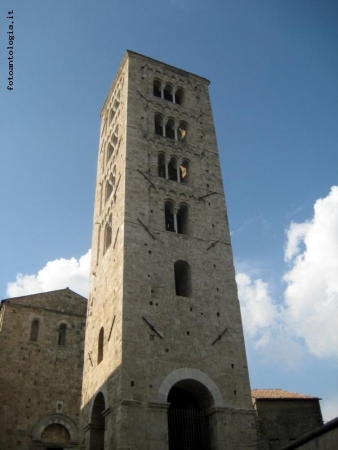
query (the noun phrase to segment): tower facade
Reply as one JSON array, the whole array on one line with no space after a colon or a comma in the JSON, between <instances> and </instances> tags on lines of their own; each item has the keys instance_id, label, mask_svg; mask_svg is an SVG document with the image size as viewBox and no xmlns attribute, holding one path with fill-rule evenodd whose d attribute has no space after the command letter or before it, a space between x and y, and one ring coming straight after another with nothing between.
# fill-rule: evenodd
<instances>
[{"instance_id":1,"label":"tower facade","mask_svg":"<svg viewBox=\"0 0 338 450\"><path fill-rule=\"evenodd\" d=\"M251 401L249 379L221 174L208 90L208 80L127 50L102 110L92 250L91 285L88 306L82 402L83 447L87 450L117 449L164 450L183 449L247 449L256 447L255 419Z\"/></svg>"}]
</instances>

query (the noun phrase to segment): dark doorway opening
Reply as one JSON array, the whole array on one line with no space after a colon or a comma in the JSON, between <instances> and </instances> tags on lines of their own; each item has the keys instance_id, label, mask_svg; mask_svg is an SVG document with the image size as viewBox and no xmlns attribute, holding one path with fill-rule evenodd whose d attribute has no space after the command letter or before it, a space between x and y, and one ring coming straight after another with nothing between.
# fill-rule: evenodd
<instances>
[{"instance_id":1,"label":"dark doorway opening","mask_svg":"<svg viewBox=\"0 0 338 450\"><path fill-rule=\"evenodd\" d=\"M209 425L208 416L205 411L205 393L201 389L199 394L197 384L192 381L191 389L189 389L189 385L186 381L178 383L179 387L174 387L169 391L168 400L170 404L168 411L169 446L169 450L210 450L210 446ZM204 398L198 398L200 393ZM185 383L188 389L185 388Z\"/></svg>"},{"instance_id":2,"label":"dark doorway opening","mask_svg":"<svg viewBox=\"0 0 338 450\"><path fill-rule=\"evenodd\" d=\"M94 401L91 418L90 448L90 450L104 450L104 445L105 423L105 419L103 413L105 409L105 400L103 395L100 391L97 395Z\"/></svg>"}]
</instances>

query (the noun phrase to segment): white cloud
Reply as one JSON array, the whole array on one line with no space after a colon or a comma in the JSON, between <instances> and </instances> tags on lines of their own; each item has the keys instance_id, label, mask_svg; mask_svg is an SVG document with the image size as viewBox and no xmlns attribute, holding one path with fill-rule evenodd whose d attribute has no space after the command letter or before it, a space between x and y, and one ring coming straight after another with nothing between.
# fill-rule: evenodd
<instances>
[{"instance_id":1,"label":"white cloud","mask_svg":"<svg viewBox=\"0 0 338 450\"><path fill-rule=\"evenodd\" d=\"M247 333L252 337L259 337L261 339L264 335L264 331L274 326L276 313L276 308L272 303L268 290L268 285L259 279L254 281L247 275L243 273L239 273L236 277L239 295L241 302L241 308L243 323Z\"/></svg>"},{"instance_id":2,"label":"white cloud","mask_svg":"<svg viewBox=\"0 0 338 450\"><path fill-rule=\"evenodd\" d=\"M287 232L287 241L284 254L284 258L286 262L291 262L294 257L300 252L300 245L304 239L311 225L311 224L307 222L303 223L296 223L292 222Z\"/></svg>"},{"instance_id":3,"label":"white cloud","mask_svg":"<svg viewBox=\"0 0 338 450\"><path fill-rule=\"evenodd\" d=\"M61 289L68 287L83 296L88 297L89 276L91 253L91 249L84 255L78 259L74 258L66 259L62 258L50 261L35 275L25 275L20 273L16 276L16 280L7 284L7 296L12 297L21 296Z\"/></svg>"},{"instance_id":4,"label":"white cloud","mask_svg":"<svg viewBox=\"0 0 338 450\"><path fill-rule=\"evenodd\" d=\"M338 222L338 186L334 186L327 197L317 200L314 207L314 216L310 223L298 224L300 232L296 240L304 245L304 250L299 253L299 244L288 244L294 240L295 223L291 225L287 233L288 242L285 250L291 247L297 250L288 252L287 258L291 265L290 269L284 276L287 286L285 293L285 303L288 323L292 326L295 335L304 339L310 351L318 357L327 357L338 356Z\"/></svg>"},{"instance_id":5,"label":"white cloud","mask_svg":"<svg viewBox=\"0 0 338 450\"><path fill-rule=\"evenodd\" d=\"M255 279L243 273L238 273L236 277L240 302L243 325L246 337L250 339L253 344L256 351L258 351L265 360L283 362L284 366L288 368L295 367L299 360L303 352L301 346L296 340L292 338L292 334L283 320L283 309L274 303L269 292L269 285L260 279Z\"/></svg>"},{"instance_id":6,"label":"white cloud","mask_svg":"<svg viewBox=\"0 0 338 450\"><path fill-rule=\"evenodd\" d=\"M314 215L311 221L300 223L291 223L287 231L287 240L285 248L285 260L288 264L288 268L283 278L286 283L283 302L276 307L269 294L269 285L260 279L254 279L242 273L237 275L237 280L245 333L254 343L256 349L265 349L266 355L271 351L271 358L278 353L283 360L283 355L296 359L301 353L300 342L305 342L307 349L318 358L338 357L338 195L338 186L333 186L327 197L317 200L314 206Z\"/></svg>"}]
</instances>

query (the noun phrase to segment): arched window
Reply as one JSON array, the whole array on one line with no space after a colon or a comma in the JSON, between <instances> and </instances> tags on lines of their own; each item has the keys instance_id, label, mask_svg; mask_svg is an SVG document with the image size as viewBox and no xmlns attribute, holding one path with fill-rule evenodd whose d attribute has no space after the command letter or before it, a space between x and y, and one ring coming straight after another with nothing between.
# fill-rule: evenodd
<instances>
[{"instance_id":1,"label":"arched window","mask_svg":"<svg viewBox=\"0 0 338 450\"><path fill-rule=\"evenodd\" d=\"M118 142L118 125L115 129L114 133L111 139L111 143L114 148L115 148Z\"/></svg>"},{"instance_id":2,"label":"arched window","mask_svg":"<svg viewBox=\"0 0 338 450\"><path fill-rule=\"evenodd\" d=\"M105 196L106 201L107 201L113 192L115 188L116 172L116 166L114 166L113 171L106 183L106 198Z\"/></svg>"},{"instance_id":3,"label":"arched window","mask_svg":"<svg viewBox=\"0 0 338 450\"><path fill-rule=\"evenodd\" d=\"M64 324L61 324L59 328L58 341L58 345L63 346L65 346L66 338L67 325L63 323Z\"/></svg>"},{"instance_id":4,"label":"arched window","mask_svg":"<svg viewBox=\"0 0 338 450\"><path fill-rule=\"evenodd\" d=\"M107 202L109 198L113 191L113 187L111 181L110 183L110 179L109 178L106 182L105 193L105 201Z\"/></svg>"},{"instance_id":5,"label":"arched window","mask_svg":"<svg viewBox=\"0 0 338 450\"><path fill-rule=\"evenodd\" d=\"M159 135L160 136L164 136L163 118L161 115L157 114L155 116L155 134Z\"/></svg>"},{"instance_id":6,"label":"arched window","mask_svg":"<svg viewBox=\"0 0 338 450\"><path fill-rule=\"evenodd\" d=\"M159 98L162 98L162 93L161 82L158 80L154 80L153 87L153 95Z\"/></svg>"},{"instance_id":7,"label":"arched window","mask_svg":"<svg viewBox=\"0 0 338 450\"><path fill-rule=\"evenodd\" d=\"M36 342L38 341L39 327L39 321L38 319L34 319L32 322L31 326L30 341Z\"/></svg>"},{"instance_id":8,"label":"arched window","mask_svg":"<svg viewBox=\"0 0 338 450\"><path fill-rule=\"evenodd\" d=\"M178 181L177 163L177 159L174 157L172 157L169 162L168 167L168 177L169 179L174 181Z\"/></svg>"},{"instance_id":9,"label":"arched window","mask_svg":"<svg viewBox=\"0 0 338 450\"><path fill-rule=\"evenodd\" d=\"M98 347L97 364L99 364L103 360L104 344L104 329L102 326L99 333L98 343Z\"/></svg>"},{"instance_id":10,"label":"arched window","mask_svg":"<svg viewBox=\"0 0 338 450\"><path fill-rule=\"evenodd\" d=\"M158 176L164 178L166 178L166 158L164 154L163 153L159 153L158 156Z\"/></svg>"},{"instance_id":11,"label":"arched window","mask_svg":"<svg viewBox=\"0 0 338 450\"><path fill-rule=\"evenodd\" d=\"M189 210L188 206L183 204L179 208L178 212L177 213L177 233L182 234L188 234L189 232Z\"/></svg>"},{"instance_id":12,"label":"arched window","mask_svg":"<svg viewBox=\"0 0 338 450\"><path fill-rule=\"evenodd\" d=\"M179 105L181 105L183 101L184 93L182 89L180 88L178 88L175 94L175 103Z\"/></svg>"},{"instance_id":13,"label":"arched window","mask_svg":"<svg viewBox=\"0 0 338 450\"><path fill-rule=\"evenodd\" d=\"M109 113L109 123L111 124L114 118L115 114L115 110L112 108Z\"/></svg>"},{"instance_id":14,"label":"arched window","mask_svg":"<svg viewBox=\"0 0 338 450\"><path fill-rule=\"evenodd\" d=\"M112 144L110 143L112 142L109 142L107 147L106 160L106 164L108 163L114 152L114 148Z\"/></svg>"},{"instance_id":15,"label":"arched window","mask_svg":"<svg viewBox=\"0 0 338 450\"><path fill-rule=\"evenodd\" d=\"M180 122L177 132L177 137L178 141L182 141L186 140L187 134L187 124L184 122Z\"/></svg>"},{"instance_id":16,"label":"arched window","mask_svg":"<svg viewBox=\"0 0 338 450\"><path fill-rule=\"evenodd\" d=\"M166 203L165 201L165 227L167 231L175 232L175 220L174 209L174 205L171 201L167 201Z\"/></svg>"},{"instance_id":17,"label":"arched window","mask_svg":"<svg viewBox=\"0 0 338 450\"><path fill-rule=\"evenodd\" d=\"M166 85L164 89L163 94L164 99L169 101L172 102L173 102L174 97L173 96L173 87L170 85Z\"/></svg>"},{"instance_id":18,"label":"arched window","mask_svg":"<svg viewBox=\"0 0 338 450\"><path fill-rule=\"evenodd\" d=\"M115 112L116 112L120 104L120 102L116 99L114 102L113 109Z\"/></svg>"},{"instance_id":19,"label":"arched window","mask_svg":"<svg viewBox=\"0 0 338 450\"><path fill-rule=\"evenodd\" d=\"M181 183L187 184L189 180L188 176L189 174L189 163L187 160L183 160L180 166L180 179Z\"/></svg>"},{"instance_id":20,"label":"arched window","mask_svg":"<svg viewBox=\"0 0 338 450\"><path fill-rule=\"evenodd\" d=\"M189 264L185 261L179 260L174 263L175 285L175 291L177 296L190 297L191 295L191 273Z\"/></svg>"},{"instance_id":21,"label":"arched window","mask_svg":"<svg viewBox=\"0 0 338 450\"><path fill-rule=\"evenodd\" d=\"M166 124L165 127L165 137L175 140L175 122L173 119L169 119Z\"/></svg>"},{"instance_id":22,"label":"arched window","mask_svg":"<svg viewBox=\"0 0 338 450\"><path fill-rule=\"evenodd\" d=\"M104 253L108 249L111 244L112 240L112 217L110 214L109 220L106 224L105 228L104 239Z\"/></svg>"}]
</instances>

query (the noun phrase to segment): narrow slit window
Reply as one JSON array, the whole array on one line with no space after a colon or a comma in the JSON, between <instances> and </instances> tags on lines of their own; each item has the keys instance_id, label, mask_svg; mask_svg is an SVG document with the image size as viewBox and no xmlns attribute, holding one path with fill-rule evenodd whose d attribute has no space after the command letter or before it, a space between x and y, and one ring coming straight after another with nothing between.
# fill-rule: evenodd
<instances>
[{"instance_id":1,"label":"narrow slit window","mask_svg":"<svg viewBox=\"0 0 338 450\"><path fill-rule=\"evenodd\" d=\"M97 360L97 364L100 364L103 359L104 345L104 329L105 328L101 327L98 340L98 351Z\"/></svg>"},{"instance_id":2,"label":"narrow slit window","mask_svg":"<svg viewBox=\"0 0 338 450\"><path fill-rule=\"evenodd\" d=\"M58 345L61 346L65 346L66 341L66 337L67 325L65 324L61 324L59 328L58 341Z\"/></svg>"},{"instance_id":3,"label":"narrow slit window","mask_svg":"<svg viewBox=\"0 0 338 450\"><path fill-rule=\"evenodd\" d=\"M30 341L35 342L39 341L38 340L39 328L39 321L38 319L34 319L32 322L31 326Z\"/></svg>"},{"instance_id":4,"label":"narrow slit window","mask_svg":"<svg viewBox=\"0 0 338 450\"><path fill-rule=\"evenodd\" d=\"M185 261L179 260L174 263L175 288L176 296L191 297L191 272L189 264Z\"/></svg>"}]
</instances>

